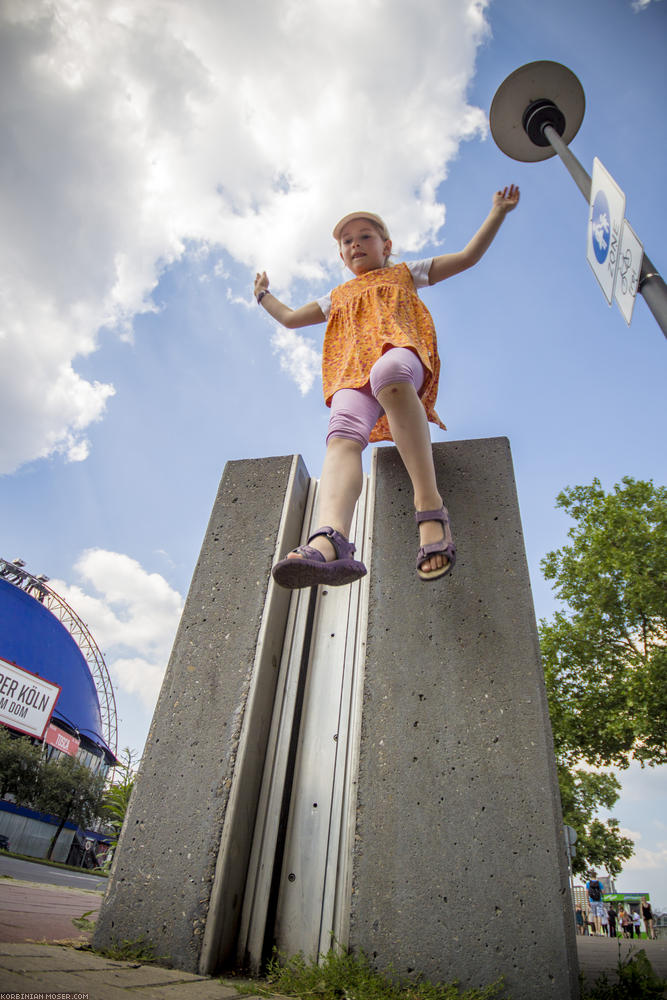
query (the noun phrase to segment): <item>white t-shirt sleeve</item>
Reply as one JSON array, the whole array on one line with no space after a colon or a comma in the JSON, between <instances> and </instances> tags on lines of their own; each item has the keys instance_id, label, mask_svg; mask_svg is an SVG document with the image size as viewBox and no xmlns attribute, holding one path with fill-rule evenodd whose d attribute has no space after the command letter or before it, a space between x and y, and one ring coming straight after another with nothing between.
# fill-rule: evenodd
<instances>
[{"instance_id":1,"label":"white t-shirt sleeve","mask_svg":"<svg viewBox=\"0 0 667 1000\"><path fill-rule=\"evenodd\" d=\"M316 299L317 304L319 305L326 319L328 320L331 309L331 292L326 295L320 298Z\"/></svg>"},{"instance_id":2,"label":"white t-shirt sleeve","mask_svg":"<svg viewBox=\"0 0 667 1000\"><path fill-rule=\"evenodd\" d=\"M405 262L412 276L416 289L428 286L428 277L433 258L429 258L416 261ZM326 295L316 300L326 319L328 319L331 311L331 292Z\"/></svg>"},{"instance_id":3,"label":"white t-shirt sleeve","mask_svg":"<svg viewBox=\"0 0 667 1000\"><path fill-rule=\"evenodd\" d=\"M412 276L417 289L428 286L429 282L428 277L433 258L429 258L416 261L405 262Z\"/></svg>"}]
</instances>

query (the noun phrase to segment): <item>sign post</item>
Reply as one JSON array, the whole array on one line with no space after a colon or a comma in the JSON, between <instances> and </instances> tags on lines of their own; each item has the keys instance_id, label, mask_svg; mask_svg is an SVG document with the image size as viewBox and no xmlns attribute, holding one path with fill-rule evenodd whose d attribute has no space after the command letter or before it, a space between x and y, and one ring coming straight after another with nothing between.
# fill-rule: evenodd
<instances>
[{"instance_id":1,"label":"sign post","mask_svg":"<svg viewBox=\"0 0 667 1000\"><path fill-rule=\"evenodd\" d=\"M593 166L587 239L587 259L601 287L607 301L610 306L612 302L620 253L620 243L625 211L625 195L596 156Z\"/></svg>"},{"instance_id":2,"label":"sign post","mask_svg":"<svg viewBox=\"0 0 667 1000\"><path fill-rule=\"evenodd\" d=\"M620 250L614 294L615 299L629 327L631 322L643 260L643 249L642 245L626 219L622 227Z\"/></svg>"},{"instance_id":3,"label":"sign post","mask_svg":"<svg viewBox=\"0 0 667 1000\"><path fill-rule=\"evenodd\" d=\"M578 835L574 828L565 824L563 828L566 850L571 895L574 900L574 890L572 864L572 860L576 855L576 843L578 839Z\"/></svg>"},{"instance_id":4,"label":"sign post","mask_svg":"<svg viewBox=\"0 0 667 1000\"><path fill-rule=\"evenodd\" d=\"M633 282L634 256L631 232L628 227L627 237L630 242L621 246L625 197L596 158L597 169L592 179L571 151L568 145L576 135L584 117L585 97L581 83L567 67L551 61L537 61L520 67L507 77L495 94L490 111L490 128L495 141L501 150L514 159L525 162L537 162L558 154L590 206L588 258L610 305L614 293L614 278L626 251L630 249L632 260L626 265L621 263L621 286L615 297L628 324L637 291L642 295L667 339L667 285L650 259L643 251L637 262L637 285ZM624 207L618 210L620 199ZM624 272L626 287L622 287Z\"/></svg>"}]
</instances>

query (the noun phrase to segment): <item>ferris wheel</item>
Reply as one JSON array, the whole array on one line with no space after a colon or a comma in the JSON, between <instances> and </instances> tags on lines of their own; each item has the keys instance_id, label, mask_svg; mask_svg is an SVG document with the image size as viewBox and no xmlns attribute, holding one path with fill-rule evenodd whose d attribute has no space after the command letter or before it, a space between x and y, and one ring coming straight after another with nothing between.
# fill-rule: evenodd
<instances>
[{"instance_id":1,"label":"ferris wheel","mask_svg":"<svg viewBox=\"0 0 667 1000\"><path fill-rule=\"evenodd\" d=\"M117 755L117 712L114 692L109 673L103 656L93 637L84 622L62 597L47 585L48 577L42 575L34 576L25 569L25 563L20 559L10 561L0 558L0 578L21 589L43 605L53 614L68 631L76 643L87 664L97 692L102 726L102 736L106 744L115 756Z\"/></svg>"}]
</instances>

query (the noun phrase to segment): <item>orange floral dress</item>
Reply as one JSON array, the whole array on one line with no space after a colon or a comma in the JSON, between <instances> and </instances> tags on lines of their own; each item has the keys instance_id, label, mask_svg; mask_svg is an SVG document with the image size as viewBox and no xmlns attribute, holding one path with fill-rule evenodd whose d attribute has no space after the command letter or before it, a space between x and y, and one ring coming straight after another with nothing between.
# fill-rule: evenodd
<instances>
[{"instance_id":1,"label":"orange floral dress","mask_svg":"<svg viewBox=\"0 0 667 1000\"><path fill-rule=\"evenodd\" d=\"M426 370L420 396L429 421L446 430L434 408L437 395L440 366L435 328L430 313L417 294L412 276L406 263L368 271L331 291L331 308L324 338L322 365L323 388L326 405L330 407L333 394L341 388L361 388L368 383L372 366L391 347L404 347L414 350ZM370 435L370 441L393 440L384 413L376 423Z\"/></svg>"}]
</instances>

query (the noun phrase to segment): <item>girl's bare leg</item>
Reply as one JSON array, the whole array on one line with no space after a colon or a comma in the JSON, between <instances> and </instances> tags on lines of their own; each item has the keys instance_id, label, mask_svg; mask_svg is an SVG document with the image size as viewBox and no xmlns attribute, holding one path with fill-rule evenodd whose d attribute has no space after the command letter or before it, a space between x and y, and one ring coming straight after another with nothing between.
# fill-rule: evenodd
<instances>
[{"instance_id":1,"label":"girl's bare leg","mask_svg":"<svg viewBox=\"0 0 667 1000\"><path fill-rule=\"evenodd\" d=\"M353 513L363 485L362 453L363 449L360 443L346 438L332 437L329 442L324 460L319 489L319 507L318 526L331 526L349 539ZM335 551L329 539L323 536L318 536L309 545L322 552L328 561L335 559ZM301 558L296 553L290 553L287 558Z\"/></svg>"},{"instance_id":2,"label":"girl's bare leg","mask_svg":"<svg viewBox=\"0 0 667 1000\"><path fill-rule=\"evenodd\" d=\"M438 509L444 504L436 482L432 449L426 413L413 384L409 382L399 382L387 386L378 393L377 398L386 413L394 441L410 478L414 493L414 504L417 511ZM427 521L419 525L421 545L442 540L444 536L442 523L435 521ZM436 554L422 564L422 571L429 572L447 565L447 558L441 554Z\"/></svg>"}]
</instances>

